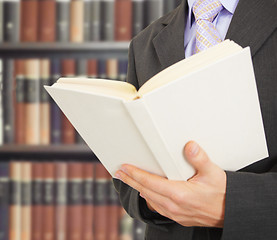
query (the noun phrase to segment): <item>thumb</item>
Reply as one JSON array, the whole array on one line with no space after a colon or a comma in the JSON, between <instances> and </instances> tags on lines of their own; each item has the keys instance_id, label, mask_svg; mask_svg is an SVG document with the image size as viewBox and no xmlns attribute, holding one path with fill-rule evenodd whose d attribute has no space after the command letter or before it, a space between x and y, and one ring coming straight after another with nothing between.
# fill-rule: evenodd
<instances>
[{"instance_id":1,"label":"thumb","mask_svg":"<svg viewBox=\"0 0 277 240\"><path fill-rule=\"evenodd\" d=\"M191 141L187 143L184 148L184 156L187 161L193 166L197 173L203 175L211 173L214 167L214 165L210 160L208 156L204 150L195 142L193 141Z\"/></svg>"}]
</instances>

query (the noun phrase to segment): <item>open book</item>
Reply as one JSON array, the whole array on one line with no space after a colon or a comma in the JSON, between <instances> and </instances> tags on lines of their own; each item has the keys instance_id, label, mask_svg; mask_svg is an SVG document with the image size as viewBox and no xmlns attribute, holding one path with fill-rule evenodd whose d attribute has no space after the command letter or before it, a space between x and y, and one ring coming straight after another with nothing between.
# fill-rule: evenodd
<instances>
[{"instance_id":1,"label":"open book","mask_svg":"<svg viewBox=\"0 0 277 240\"><path fill-rule=\"evenodd\" d=\"M267 147L249 46L243 49L234 42L227 40L205 51L192 56L169 67L156 75L144 84L138 91L130 83L108 80L80 78L62 78L50 87L45 86L46 89L88 145L111 174L113 176L123 163L131 164L148 171L175 180L186 180L194 174L194 170L186 161L183 156L183 148L188 141L193 140L200 144L207 153L212 161L225 170L237 170L268 156Z\"/></svg>"}]
</instances>

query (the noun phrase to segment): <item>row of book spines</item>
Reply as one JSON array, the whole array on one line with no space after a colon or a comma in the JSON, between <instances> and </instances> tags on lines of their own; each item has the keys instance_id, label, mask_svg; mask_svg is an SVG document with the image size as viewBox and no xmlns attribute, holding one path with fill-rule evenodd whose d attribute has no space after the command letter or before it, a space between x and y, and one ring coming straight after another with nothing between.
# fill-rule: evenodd
<instances>
[{"instance_id":1,"label":"row of book spines","mask_svg":"<svg viewBox=\"0 0 277 240\"><path fill-rule=\"evenodd\" d=\"M46 0L42 1L32 0L25 0L23 1L4 1L1 9L3 14L2 23L0 18L0 24L4 24L0 28L3 32L0 36L5 42L18 42L19 40L25 42L33 42L40 41L44 42L63 41L81 42L88 41L97 41L101 40L108 41L129 41L132 37L136 35L146 26L163 15L165 8L165 12L172 10L179 2L179 0L150 0L146 1L130 0L118 0L108 1L104 0L90 1L77 0L71 1L62 1Z\"/></svg>"},{"instance_id":2,"label":"row of book spines","mask_svg":"<svg viewBox=\"0 0 277 240\"><path fill-rule=\"evenodd\" d=\"M9 61L10 65L5 67L12 69L5 71L3 82L3 135L4 143L29 144L65 144L84 143L71 124L57 106L50 98L43 86L53 84L61 76L73 77L77 75L84 76L117 79L122 81L126 81L127 64L127 60L120 60L115 59L103 60L76 60L71 59L63 60L53 60L55 61L32 59L30 60L23 60Z\"/></svg>"},{"instance_id":3,"label":"row of book spines","mask_svg":"<svg viewBox=\"0 0 277 240\"><path fill-rule=\"evenodd\" d=\"M57 239L64 240L81 240L104 239L115 240L119 238L121 228L121 235L126 231L126 226L122 226L126 220L125 212L120 206L117 194L112 183L111 178L105 169L100 163L60 162L55 163L51 162L47 162L43 163L39 162L2 162L0 165L0 186L2 191L0 191L0 239L8 239L8 234L10 240L18 239L25 240Z\"/></svg>"}]
</instances>

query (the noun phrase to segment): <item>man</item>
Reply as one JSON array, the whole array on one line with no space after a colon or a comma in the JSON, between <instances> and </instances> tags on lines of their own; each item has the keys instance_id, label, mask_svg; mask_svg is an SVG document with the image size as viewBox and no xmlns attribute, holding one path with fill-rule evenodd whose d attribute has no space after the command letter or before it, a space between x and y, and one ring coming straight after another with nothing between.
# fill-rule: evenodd
<instances>
[{"instance_id":1,"label":"man","mask_svg":"<svg viewBox=\"0 0 277 240\"><path fill-rule=\"evenodd\" d=\"M114 180L115 186L119 192L123 206L131 216L142 220L147 223L146 239L172 240L191 239L216 239L231 240L240 239L244 240L251 239L277 239L277 111L277 0L250 0L228 1L221 0L222 6L212 22L221 39L231 39L243 47L250 46L254 67L268 147L269 157L238 172L225 172L213 163L197 143L192 141L185 145L184 152L186 158L196 170L196 175L186 182L176 182L165 179L127 165L123 166L117 173L117 177L124 181ZM184 0L177 9L153 23L131 41L129 52L129 58L128 81L138 88L155 74L180 60L197 52L197 17L193 16L193 3L196 1ZM235 11L228 9L231 3ZM232 2L239 2L235 6Z\"/></svg>"}]
</instances>

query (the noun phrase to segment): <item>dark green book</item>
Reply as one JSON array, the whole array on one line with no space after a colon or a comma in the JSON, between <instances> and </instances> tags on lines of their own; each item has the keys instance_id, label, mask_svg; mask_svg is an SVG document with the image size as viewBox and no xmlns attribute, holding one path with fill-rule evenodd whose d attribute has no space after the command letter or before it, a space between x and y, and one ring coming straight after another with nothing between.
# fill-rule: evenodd
<instances>
[{"instance_id":1,"label":"dark green book","mask_svg":"<svg viewBox=\"0 0 277 240\"><path fill-rule=\"evenodd\" d=\"M4 41L7 42L18 42L19 40L19 29L20 9L20 1L18 0L4 0L3 3L3 12L4 16L3 25L3 33Z\"/></svg>"},{"instance_id":2,"label":"dark green book","mask_svg":"<svg viewBox=\"0 0 277 240\"><path fill-rule=\"evenodd\" d=\"M62 42L67 42L69 41L69 37L70 17L70 0L57 0L56 5L56 37L57 41Z\"/></svg>"},{"instance_id":3,"label":"dark green book","mask_svg":"<svg viewBox=\"0 0 277 240\"><path fill-rule=\"evenodd\" d=\"M144 25L144 5L145 1L143 0L133 0L132 3L132 18L133 16L132 23L132 33L133 37L137 35L142 29L143 31Z\"/></svg>"}]
</instances>

